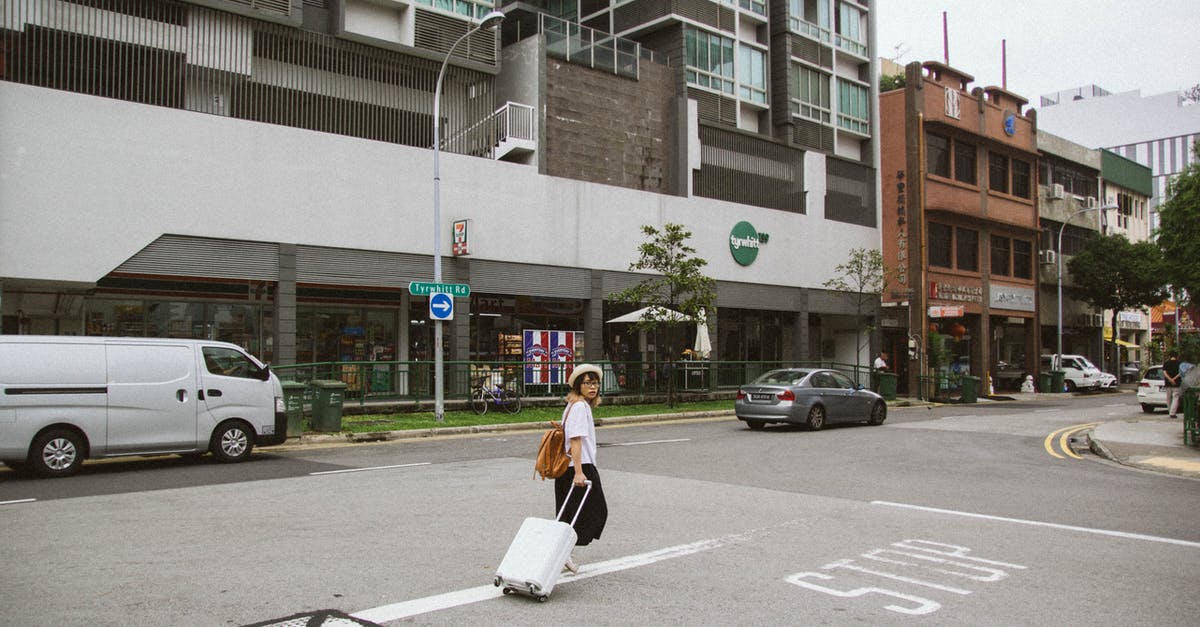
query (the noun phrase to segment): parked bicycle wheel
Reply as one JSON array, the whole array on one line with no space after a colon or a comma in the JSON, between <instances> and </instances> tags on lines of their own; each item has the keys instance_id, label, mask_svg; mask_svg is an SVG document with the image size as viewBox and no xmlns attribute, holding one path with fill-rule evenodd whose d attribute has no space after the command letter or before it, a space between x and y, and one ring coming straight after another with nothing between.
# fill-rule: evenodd
<instances>
[{"instance_id":1,"label":"parked bicycle wheel","mask_svg":"<svg viewBox=\"0 0 1200 627\"><path fill-rule=\"evenodd\" d=\"M507 412L511 414L517 414L521 409L521 397L517 392L505 390L502 399L500 403Z\"/></svg>"},{"instance_id":2,"label":"parked bicycle wheel","mask_svg":"<svg viewBox=\"0 0 1200 627\"><path fill-rule=\"evenodd\" d=\"M472 393L471 406L474 413L481 415L486 414L490 400L489 396L483 388L476 388Z\"/></svg>"}]
</instances>

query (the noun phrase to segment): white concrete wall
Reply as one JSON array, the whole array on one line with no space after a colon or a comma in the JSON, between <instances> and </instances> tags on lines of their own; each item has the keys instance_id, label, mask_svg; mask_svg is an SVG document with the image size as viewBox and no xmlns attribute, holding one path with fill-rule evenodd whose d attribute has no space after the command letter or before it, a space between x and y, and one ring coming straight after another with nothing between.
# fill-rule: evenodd
<instances>
[{"instance_id":1,"label":"white concrete wall","mask_svg":"<svg viewBox=\"0 0 1200 627\"><path fill-rule=\"evenodd\" d=\"M432 152L426 150L0 82L0 277L93 283L164 233L428 254L432 252ZM682 223L693 232L692 245L708 261L707 274L721 280L819 288L853 247L879 247L878 230L823 220L823 163L806 163L810 177L809 216L698 198L680 198L539 175L533 167L442 153L443 252L448 255L452 220L472 218L472 257L539 264L625 270L635 257L642 224ZM743 219L771 237L752 266L742 267L731 258L727 242L732 226Z\"/></svg>"}]
</instances>

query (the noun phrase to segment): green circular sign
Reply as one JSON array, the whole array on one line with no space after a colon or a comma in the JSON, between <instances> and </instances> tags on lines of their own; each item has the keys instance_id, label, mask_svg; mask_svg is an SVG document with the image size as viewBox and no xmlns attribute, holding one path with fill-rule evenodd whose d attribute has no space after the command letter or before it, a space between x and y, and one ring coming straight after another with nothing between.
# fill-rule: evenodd
<instances>
[{"instance_id":1,"label":"green circular sign","mask_svg":"<svg viewBox=\"0 0 1200 627\"><path fill-rule=\"evenodd\" d=\"M760 235L749 222L741 221L734 226L729 235L729 245L731 254L736 262L743 266L749 266L754 262L758 254L761 241Z\"/></svg>"}]
</instances>

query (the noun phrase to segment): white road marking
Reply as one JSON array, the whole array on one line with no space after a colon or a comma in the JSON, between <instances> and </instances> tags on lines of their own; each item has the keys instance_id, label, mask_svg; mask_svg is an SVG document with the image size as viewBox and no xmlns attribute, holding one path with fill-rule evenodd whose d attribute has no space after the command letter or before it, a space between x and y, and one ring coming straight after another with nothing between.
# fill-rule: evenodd
<instances>
[{"instance_id":1,"label":"white road marking","mask_svg":"<svg viewBox=\"0 0 1200 627\"><path fill-rule=\"evenodd\" d=\"M423 462L421 463L413 463L407 464L372 467L345 469L332 471L310 472L310 476L337 474L381 470L387 469L402 468L430 465L430 462Z\"/></svg>"},{"instance_id":2,"label":"white road marking","mask_svg":"<svg viewBox=\"0 0 1200 627\"><path fill-rule=\"evenodd\" d=\"M1131 407L1132 405L1124 403L1119 403L1117 404L1107 404L1103 406L1106 407L1120 407L1124 408Z\"/></svg>"},{"instance_id":3,"label":"white road marking","mask_svg":"<svg viewBox=\"0 0 1200 627\"><path fill-rule=\"evenodd\" d=\"M33 498L28 498L26 499L21 499L17 500L5 501L0 502L0 506L5 505L25 503L34 502L37 500Z\"/></svg>"},{"instance_id":4,"label":"white road marking","mask_svg":"<svg viewBox=\"0 0 1200 627\"><path fill-rule=\"evenodd\" d=\"M922 506L884 501L872 501L872 505L880 505L967 517L1006 522L1103 535L1128 539L1140 540L1172 544L1196 548L1200 548L1200 542L1196 542L1170 538L1110 530L1092 528L1039 521L1012 518Z\"/></svg>"},{"instance_id":5,"label":"white road marking","mask_svg":"<svg viewBox=\"0 0 1200 627\"><path fill-rule=\"evenodd\" d=\"M608 446L634 446L651 444L674 443L691 441L689 437L684 439L678 439L660 440L646 441L623 443L612 443L606 445Z\"/></svg>"},{"instance_id":6,"label":"white road marking","mask_svg":"<svg viewBox=\"0 0 1200 627\"><path fill-rule=\"evenodd\" d=\"M492 585L486 585L373 608L353 613L352 617L376 623L384 623L435 611L473 603L503 596L501 589ZM559 580L558 586L579 580L647 565L657 562L710 550L747 538L750 534L733 534L726 536L680 545L649 552L581 566L579 573Z\"/></svg>"}]
</instances>

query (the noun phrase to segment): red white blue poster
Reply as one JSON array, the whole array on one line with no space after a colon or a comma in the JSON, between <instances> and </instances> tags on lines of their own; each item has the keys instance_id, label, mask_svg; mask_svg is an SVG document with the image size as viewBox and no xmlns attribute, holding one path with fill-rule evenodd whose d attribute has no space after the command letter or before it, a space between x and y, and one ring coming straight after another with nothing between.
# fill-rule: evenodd
<instances>
[{"instance_id":1,"label":"red white blue poster","mask_svg":"<svg viewBox=\"0 0 1200 627\"><path fill-rule=\"evenodd\" d=\"M574 366L576 346L582 346L583 332L569 331L525 330L523 334L523 344L525 367L524 381L526 385L539 384L565 384Z\"/></svg>"}]
</instances>

